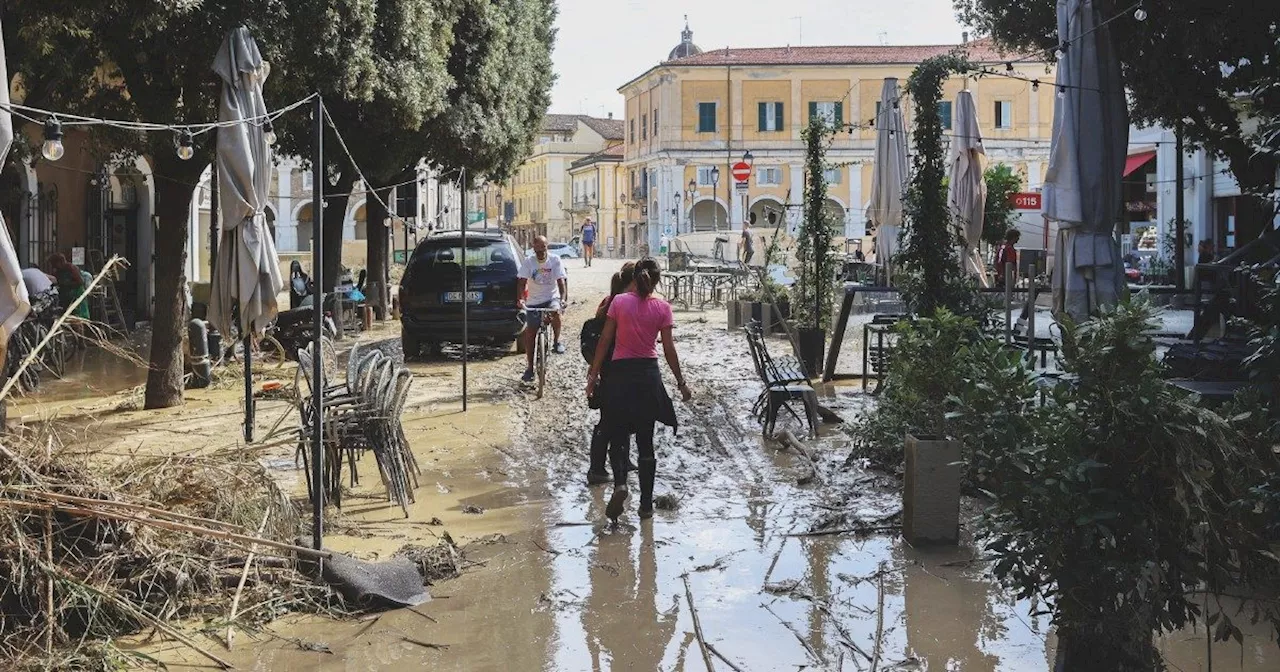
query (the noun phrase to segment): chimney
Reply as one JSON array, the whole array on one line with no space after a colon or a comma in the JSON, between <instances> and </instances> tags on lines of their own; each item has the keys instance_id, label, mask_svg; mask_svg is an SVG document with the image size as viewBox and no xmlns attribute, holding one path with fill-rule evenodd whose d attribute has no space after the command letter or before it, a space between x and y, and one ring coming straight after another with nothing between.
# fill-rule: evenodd
<instances>
[{"instance_id":1,"label":"chimney","mask_svg":"<svg viewBox=\"0 0 1280 672\"><path fill-rule=\"evenodd\" d=\"M963 31L962 34L962 43L966 45L969 41L969 32L967 31Z\"/></svg>"},{"instance_id":2,"label":"chimney","mask_svg":"<svg viewBox=\"0 0 1280 672\"><path fill-rule=\"evenodd\" d=\"M612 112L608 112L607 114L607 118L611 120L613 119L613 114Z\"/></svg>"}]
</instances>

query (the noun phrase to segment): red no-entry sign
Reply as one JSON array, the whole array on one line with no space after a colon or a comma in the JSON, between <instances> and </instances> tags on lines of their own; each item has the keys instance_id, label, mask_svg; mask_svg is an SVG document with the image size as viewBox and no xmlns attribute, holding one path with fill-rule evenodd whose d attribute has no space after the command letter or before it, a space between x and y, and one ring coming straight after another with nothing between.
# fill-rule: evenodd
<instances>
[{"instance_id":1,"label":"red no-entry sign","mask_svg":"<svg viewBox=\"0 0 1280 672\"><path fill-rule=\"evenodd\" d=\"M732 166L732 175L737 182L747 182L751 173L751 166L744 162L738 162Z\"/></svg>"}]
</instances>

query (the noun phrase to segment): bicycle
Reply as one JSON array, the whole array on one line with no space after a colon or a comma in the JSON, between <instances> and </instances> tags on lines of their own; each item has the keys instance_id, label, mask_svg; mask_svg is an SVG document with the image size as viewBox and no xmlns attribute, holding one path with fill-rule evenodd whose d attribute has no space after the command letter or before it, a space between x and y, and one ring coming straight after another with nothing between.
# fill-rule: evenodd
<instances>
[{"instance_id":1,"label":"bicycle","mask_svg":"<svg viewBox=\"0 0 1280 672\"><path fill-rule=\"evenodd\" d=\"M549 359L551 347L550 339L547 333L548 327L551 323L551 315L560 311L558 308L535 308L525 307L526 313L542 313L541 321L536 333L533 355L533 363L537 378L536 399L542 399L545 385L547 360Z\"/></svg>"}]
</instances>

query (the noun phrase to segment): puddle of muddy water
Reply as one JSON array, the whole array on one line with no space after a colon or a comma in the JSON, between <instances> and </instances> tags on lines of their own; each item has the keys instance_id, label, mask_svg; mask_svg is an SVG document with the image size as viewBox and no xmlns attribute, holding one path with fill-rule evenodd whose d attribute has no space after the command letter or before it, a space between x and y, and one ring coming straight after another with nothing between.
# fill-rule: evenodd
<instances>
[{"instance_id":1,"label":"puddle of muddy water","mask_svg":"<svg viewBox=\"0 0 1280 672\"><path fill-rule=\"evenodd\" d=\"M890 478L852 473L854 498L834 502L821 490L797 485L798 459L761 442L758 425L745 416L757 392L739 335L726 334L716 320L678 325L681 354L699 397L680 408L680 433L659 432L658 494L675 494L680 508L641 523L634 515L635 500L617 527L602 522L608 488L584 485L586 435L593 420L581 410L580 385L585 367L576 356L558 360L555 387L539 402L513 390L510 359L477 365L477 388L488 386L491 400L463 414L445 404L443 391L421 391L436 407L404 418L424 475L406 526L401 512L378 500L376 483L343 514L358 529L393 530L370 537L340 534L326 539L334 548L374 556L389 554L435 516L465 547L469 567L460 578L434 586L430 603L358 623L295 617L274 625L272 634L223 656L245 669L264 670L701 670L706 668L694 630L693 607L707 642L742 670L867 670L875 657L880 670L959 670L981 672L1039 672L1049 670L1053 643L1050 625L1032 603L1012 600L990 577L969 547L924 551L910 548L893 533L868 536L798 536L835 511L874 520L901 506ZM1214 648L1214 669L1252 672L1278 669L1280 653L1263 628L1246 629L1245 647L1222 644ZM1160 641L1173 670L1206 670L1203 631L1164 636ZM843 472L845 427L824 427L813 447L828 474ZM852 388L827 389L823 400L848 418L868 402ZM176 649L162 656L172 670L199 659ZM444 369L414 364L416 374ZM376 471L367 466L361 471L376 482ZM468 504L484 513L463 513Z\"/></svg>"}]
</instances>

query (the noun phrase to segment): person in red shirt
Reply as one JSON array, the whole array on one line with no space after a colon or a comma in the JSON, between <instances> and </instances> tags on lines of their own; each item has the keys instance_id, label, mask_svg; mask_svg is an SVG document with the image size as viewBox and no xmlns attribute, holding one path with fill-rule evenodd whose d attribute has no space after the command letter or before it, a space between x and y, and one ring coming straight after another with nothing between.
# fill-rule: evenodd
<instances>
[{"instance_id":1,"label":"person in red shirt","mask_svg":"<svg viewBox=\"0 0 1280 672\"><path fill-rule=\"evenodd\" d=\"M995 271L996 287L1003 287L1005 283L1005 275L1007 264L1012 263L1014 267L1016 280L1017 259L1018 255L1016 245L1020 240L1020 230L1012 229L1006 233L1004 241L997 249L995 257Z\"/></svg>"}]
</instances>

